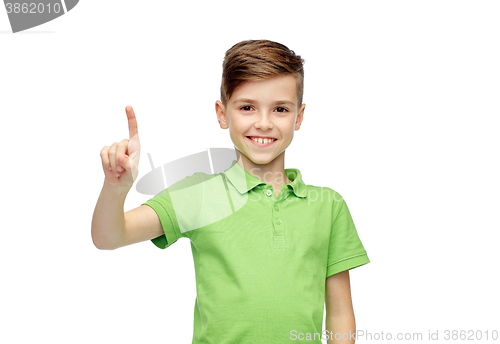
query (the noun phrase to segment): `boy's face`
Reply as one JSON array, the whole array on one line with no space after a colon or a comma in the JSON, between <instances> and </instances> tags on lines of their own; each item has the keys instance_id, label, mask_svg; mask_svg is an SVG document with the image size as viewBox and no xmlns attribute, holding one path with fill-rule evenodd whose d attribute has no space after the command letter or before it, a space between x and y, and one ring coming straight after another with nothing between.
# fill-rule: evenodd
<instances>
[{"instance_id":1,"label":"boy's face","mask_svg":"<svg viewBox=\"0 0 500 344\"><path fill-rule=\"evenodd\" d=\"M239 151L255 164L267 164L280 156L284 158L283 154L293 139L294 131L299 129L302 121L305 104L297 105L297 87L295 77L291 75L280 75L269 79L246 82L235 90L225 106L220 101L216 101L216 110L221 129L229 129L232 142ZM256 136L274 138L273 143L261 144L254 142L250 137Z\"/></svg>"}]
</instances>

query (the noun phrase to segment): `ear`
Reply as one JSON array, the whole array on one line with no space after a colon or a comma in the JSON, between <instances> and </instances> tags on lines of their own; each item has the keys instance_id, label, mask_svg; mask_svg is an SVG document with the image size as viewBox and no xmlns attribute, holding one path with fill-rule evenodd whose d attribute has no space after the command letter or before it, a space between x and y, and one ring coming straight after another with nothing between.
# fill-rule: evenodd
<instances>
[{"instance_id":1,"label":"ear","mask_svg":"<svg viewBox=\"0 0 500 344\"><path fill-rule=\"evenodd\" d=\"M300 129L300 126L303 120L303 115L305 108L306 104L302 104L298 114L296 118L295 125L295 129L296 131Z\"/></svg>"},{"instance_id":2,"label":"ear","mask_svg":"<svg viewBox=\"0 0 500 344\"><path fill-rule=\"evenodd\" d=\"M218 100L217 100L215 104L215 109L217 114L217 118L221 128L224 129L228 129L228 126L225 113L225 108L223 103Z\"/></svg>"}]
</instances>

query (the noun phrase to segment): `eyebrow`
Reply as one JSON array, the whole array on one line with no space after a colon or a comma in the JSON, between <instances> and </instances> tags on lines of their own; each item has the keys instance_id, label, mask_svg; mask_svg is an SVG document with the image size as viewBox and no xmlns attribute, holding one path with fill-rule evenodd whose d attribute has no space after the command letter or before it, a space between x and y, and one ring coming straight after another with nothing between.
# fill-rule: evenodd
<instances>
[{"instance_id":1,"label":"eyebrow","mask_svg":"<svg viewBox=\"0 0 500 344\"><path fill-rule=\"evenodd\" d=\"M246 98L240 98L235 100L234 99L234 103L242 102L249 103L258 103L257 101L252 99ZM294 106L295 104L294 102L287 100L279 100L273 103L276 104L289 104Z\"/></svg>"}]
</instances>

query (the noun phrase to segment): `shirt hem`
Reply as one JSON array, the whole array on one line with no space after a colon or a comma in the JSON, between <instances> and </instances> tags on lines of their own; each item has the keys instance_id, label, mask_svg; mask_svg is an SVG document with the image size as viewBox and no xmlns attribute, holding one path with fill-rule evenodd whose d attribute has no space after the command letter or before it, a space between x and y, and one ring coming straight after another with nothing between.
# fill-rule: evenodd
<instances>
[{"instance_id":1,"label":"shirt hem","mask_svg":"<svg viewBox=\"0 0 500 344\"><path fill-rule=\"evenodd\" d=\"M338 261L327 266L327 270L326 277L328 277L334 274L347 270L353 269L360 266L364 265L370 262L366 252L360 254L345 258Z\"/></svg>"},{"instance_id":2,"label":"shirt hem","mask_svg":"<svg viewBox=\"0 0 500 344\"><path fill-rule=\"evenodd\" d=\"M141 205L147 205L154 209L157 214L160 220L164 234L158 237L151 239L151 242L161 249L165 249L176 241L181 237L179 228L175 224L167 210L158 202L154 200L149 200Z\"/></svg>"}]
</instances>

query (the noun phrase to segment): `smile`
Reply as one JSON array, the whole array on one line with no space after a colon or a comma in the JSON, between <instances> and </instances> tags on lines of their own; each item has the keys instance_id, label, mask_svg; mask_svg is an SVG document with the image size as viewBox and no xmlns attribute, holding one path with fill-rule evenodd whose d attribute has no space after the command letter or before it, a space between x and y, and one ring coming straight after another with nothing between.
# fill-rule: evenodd
<instances>
[{"instance_id":1,"label":"smile","mask_svg":"<svg viewBox=\"0 0 500 344\"><path fill-rule=\"evenodd\" d=\"M265 147L270 146L275 142L278 140L276 139L271 138L267 139L261 139L263 138L255 139L257 138L253 139L252 138L247 136L247 139L252 142L255 146L260 147Z\"/></svg>"}]
</instances>

